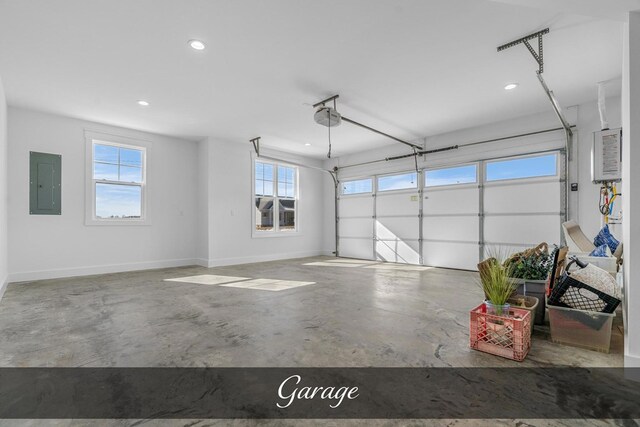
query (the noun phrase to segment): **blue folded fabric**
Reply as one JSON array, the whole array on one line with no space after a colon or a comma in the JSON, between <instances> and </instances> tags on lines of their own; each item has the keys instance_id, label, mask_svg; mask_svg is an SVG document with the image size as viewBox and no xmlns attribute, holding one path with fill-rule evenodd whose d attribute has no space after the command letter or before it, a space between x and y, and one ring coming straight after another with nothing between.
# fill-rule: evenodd
<instances>
[{"instance_id":1,"label":"blue folded fabric","mask_svg":"<svg viewBox=\"0 0 640 427\"><path fill-rule=\"evenodd\" d=\"M609 230L608 225L605 225L600 231L594 240L594 245L597 247L604 245L608 246L613 254L617 248L620 242L611 234Z\"/></svg>"},{"instance_id":2,"label":"blue folded fabric","mask_svg":"<svg viewBox=\"0 0 640 427\"><path fill-rule=\"evenodd\" d=\"M607 250L608 247L606 243L595 248L589 255L589 256L600 257L608 257Z\"/></svg>"}]
</instances>

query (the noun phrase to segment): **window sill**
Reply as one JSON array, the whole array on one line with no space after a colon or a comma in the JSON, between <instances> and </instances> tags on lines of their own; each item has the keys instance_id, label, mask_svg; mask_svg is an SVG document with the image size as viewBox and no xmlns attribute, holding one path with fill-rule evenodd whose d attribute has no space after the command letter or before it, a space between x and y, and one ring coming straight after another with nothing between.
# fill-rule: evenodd
<instances>
[{"instance_id":1,"label":"window sill","mask_svg":"<svg viewBox=\"0 0 640 427\"><path fill-rule=\"evenodd\" d=\"M290 237L294 237L302 235L298 230L294 231L284 231L276 232L270 231L260 232L252 231L252 238L273 238Z\"/></svg>"},{"instance_id":2,"label":"window sill","mask_svg":"<svg viewBox=\"0 0 640 427\"><path fill-rule=\"evenodd\" d=\"M151 222L147 219L133 220L108 220L86 219L85 222L85 226L150 226Z\"/></svg>"},{"instance_id":3,"label":"window sill","mask_svg":"<svg viewBox=\"0 0 640 427\"><path fill-rule=\"evenodd\" d=\"M369 192L365 193L361 193L347 194L342 193L339 197L349 198L366 197L372 197L373 193L374 192Z\"/></svg>"}]
</instances>

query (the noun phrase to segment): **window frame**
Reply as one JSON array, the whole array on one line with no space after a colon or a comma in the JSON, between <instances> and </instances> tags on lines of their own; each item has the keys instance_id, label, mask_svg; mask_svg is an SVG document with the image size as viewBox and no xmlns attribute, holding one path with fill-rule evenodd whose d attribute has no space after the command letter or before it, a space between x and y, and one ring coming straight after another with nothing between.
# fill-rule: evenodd
<instances>
[{"instance_id":1,"label":"window frame","mask_svg":"<svg viewBox=\"0 0 640 427\"><path fill-rule=\"evenodd\" d=\"M560 178L561 170L561 163L560 165L561 157L559 151L554 150L554 151L534 153L497 158L485 161L483 173L484 177L484 183L489 185L502 183L517 182L525 180L533 181L534 180L540 181L549 180L555 180ZM555 156L555 175L541 175L522 177L512 178L496 179L490 180L488 177L488 168L491 163L503 162L529 158L544 157Z\"/></svg>"},{"instance_id":2,"label":"window frame","mask_svg":"<svg viewBox=\"0 0 640 427\"><path fill-rule=\"evenodd\" d=\"M276 161L259 158L252 154L251 171L251 222L252 238L287 237L296 236L300 234L300 191L299 178L300 174L299 167L285 161ZM256 197L274 198L274 209L273 213L274 221L274 225L272 230L256 230ZM274 196L258 196L256 193L256 163L269 164L273 166L274 174L273 176ZM294 197L280 197L278 189L278 167L292 168L294 171ZM295 200L295 205L294 220L295 228L280 230L279 217L280 204L278 203L280 199L287 200Z\"/></svg>"},{"instance_id":3,"label":"window frame","mask_svg":"<svg viewBox=\"0 0 640 427\"><path fill-rule=\"evenodd\" d=\"M415 170L402 171L398 172L381 174L375 176L374 185L375 194L382 193L407 192L418 191L422 187L420 183L420 174ZM381 178L393 176L409 175L410 174L416 174L415 187L397 189L381 190L379 184L380 177Z\"/></svg>"},{"instance_id":4,"label":"window frame","mask_svg":"<svg viewBox=\"0 0 640 427\"><path fill-rule=\"evenodd\" d=\"M85 130L85 225L128 226L150 225L148 206L148 193L147 170L149 159L149 152L152 145L150 141L142 140L129 137ZM133 183L101 179L94 179L94 145L102 145L142 151L142 177L140 183ZM122 185L132 187L139 187L141 192L141 218L97 218L96 213L96 185L101 183L112 185Z\"/></svg>"},{"instance_id":5,"label":"window frame","mask_svg":"<svg viewBox=\"0 0 640 427\"><path fill-rule=\"evenodd\" d=\"M340 186L340 195L346 197L353 197L364 196L374 194L376 190L375 186L376 182L375 176L367 176L361 177L349 178L343 181L339 181ZM344 193L344 189L342 185L349 182L360 181L364 180L371 180L371 191L366 192L352 193Z\"/></svg>"},{"instance_id":6,"label":"window frame","mask_svg":"<svg viewBox=\"0 0 640 427\"><path fill-rule=\"evenodd\" d=\"M430 191L435 189L452 187L469 186L476 186L480 184L480 164L477 162L468 162L470 163L456 164L447 166L443 166L431 167L423 169L423 180L422 184L425 191ZM475 166L475 182L455 183L446 184L427 186L427 176L428 172L432 171L450 169L463 168L461 167Z\"/></svg>"}]
</instances>

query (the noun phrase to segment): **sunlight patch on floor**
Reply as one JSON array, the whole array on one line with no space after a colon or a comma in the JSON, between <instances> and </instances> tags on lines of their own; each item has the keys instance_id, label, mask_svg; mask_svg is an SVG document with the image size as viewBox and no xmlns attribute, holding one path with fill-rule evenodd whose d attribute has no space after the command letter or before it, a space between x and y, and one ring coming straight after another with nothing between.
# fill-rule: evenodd
<instances>
[{"instance_id":1,"label":"sunlight patch on floor","mask_svg":"<svg viewBox=\"0 0 640 427\"><path fill-rule=\"evenodd\" d=\"M165 279L165 281L169 281L178 282L198 284L209 285L219 285L225 283L235 282L247 280L251 278L243 277L226 276L216 275L210 275L207 274L203 275L185 277L169 279Z\"/></svg>"},{"instance_id":2,"label":"sunlight patch on floor","mask_svg":"<svg viewBox=\"0 0 640 427\"><path fill-rule=\"evenodd\" d=\"M224 284L220 286L228 287L252 289L274 291L278 291L296 288L298 287L315 284L317 282L290 281L273 279L267 279L259 278L240 282Z\"/></svg>"},{"instance_id":3,"label":"sunlight patch on floor","mask_svg":"<svg viewBox=\"0 0 640 427\"><path fill-rule=\"evenodd\" d=\"M164 279L167 281L187 283L238 288L277 291L286 290L308 285L314 284L317 282L290 281L277 279L267 279L263 278L253 279L245 277L224 276L216 275L199 275L186 277L169 279Z\"/></svg>"}]
</instances>

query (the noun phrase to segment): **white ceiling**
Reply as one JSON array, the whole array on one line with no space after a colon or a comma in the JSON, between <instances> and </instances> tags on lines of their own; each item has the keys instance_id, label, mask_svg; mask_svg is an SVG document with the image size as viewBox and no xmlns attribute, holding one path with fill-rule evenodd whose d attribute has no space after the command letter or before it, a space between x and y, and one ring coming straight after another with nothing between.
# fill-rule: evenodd
<instances>
[{"instance_id":1,"label":"white ceiling","mask_svg":"<svg viewBox=\"0 0 640 427\"><path fill-rule=\"evenodd\" d=\"M622 22L615 20L640 3L636 0L608 0L607 14L595 7L567 14L576 0L539 1L541 9L522 6L521 0L334 0L312 1L288 0L64 0L0 0L0 70L9 104L132 128L194 139L209 136L247 143L251 137L262 136L264 145L318 157L326 155L328 129L313 123L311 104L339 92L338 110L351 118L402 138L417 140L422 137L550 109L535 76L536 65L523 45L497 54L496 46L548 26L552 30L545 38L545 79L565 107L596 99L596 81L611 80L608 93L619 93L622 55ZM332 131L334 156L395 143L346 123ZM199 53L188 47L187 40L194 38L206 41L207 49ZM512 80L521 83L518 89L507 93L502 87ZM136 105L138 98L152 103L147 108Z\"/></svg>"}]
</instances>

